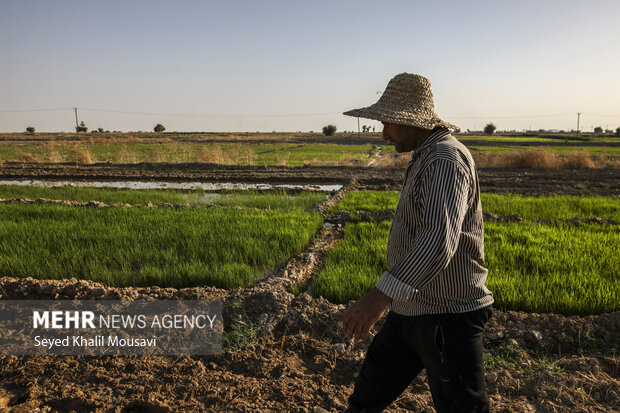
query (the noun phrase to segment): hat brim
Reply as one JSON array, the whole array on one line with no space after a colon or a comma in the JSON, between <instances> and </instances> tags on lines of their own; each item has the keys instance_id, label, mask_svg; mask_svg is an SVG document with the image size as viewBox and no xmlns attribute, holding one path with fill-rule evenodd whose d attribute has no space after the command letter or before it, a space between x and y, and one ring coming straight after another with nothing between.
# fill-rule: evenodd
<instances>
[{"instance_id":1,"label":"hat brim","mask_svg":"<svg viewBox=\"0 0 620 413\"><path fill-rule=\"evenodd\" d=\"M425 129L432 129L437 126L441 126L455 130L460 129L458 126L442 120L433 113L424 111L415 112L399 110L393 107L382 107L379 102L371 106L363 108L355 109L342 113L347 116L360 117L390 123L419 127Z\"/></svg>"}]
</instances>

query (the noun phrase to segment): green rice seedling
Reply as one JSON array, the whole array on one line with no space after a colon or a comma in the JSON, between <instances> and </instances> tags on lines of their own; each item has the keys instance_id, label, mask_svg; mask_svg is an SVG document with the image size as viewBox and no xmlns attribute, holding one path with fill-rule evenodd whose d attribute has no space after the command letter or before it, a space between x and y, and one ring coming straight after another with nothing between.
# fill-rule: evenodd
<instances>
[{"instance_id":1,"label":"green rice seedling","mask_svg":"<svg viewBox=\"0 0 620 413\"><path fill-rule=\"evenodd\" d=\"M549 225L530 223L497 224L491 223L485 225L485 249L486 265L489 270L487 285L494 295L496 301L495 306L502 309L532 312L550 312L568 315L579 314L594 314L620 310L620 299L617 286L620 279L620 228L616 226L586 225ZM377 223L347 223L345 227L345 239L327 253L324 267L313 282L313 292L334 302L340 303L359 298L374 286L380 275L387 269L385 259L390 222Z\"/></svg>"},{"instance_id":2,"label":"green rice seedling","mask_svg":"<svg viewBox=\"0 0 620 413\"><path fill-rule=\"evenodd\" d=\"M559 219L570 219L576 217L596 217L620 221L620 199L615 197L595 196L530 196L494 194L482 193L481 198L483 211L499 215L519 214L522 218L532 220ZM331 213L339 211L375 211L397 207L400 192L395 191L357 191L348 193L340 203L330 209Z\"/></svg>"},{"instance_id":3,"label":"green rice seedling","mask_svg":"<svg viewBox=\"0 0 620 413\"><path fill-rule=\"evenodd\" d=\"M276 189L267 191L220 191L216 192L198 191L194 191L186 195L188 203L209 203L226 207L237 207L267 209L306 209L326 199L329 195L324 192L289 192L285 190Z\"/></svg>"},{"instance_id":4,"label":"green rice seedling","mask_svg":"<svg viewBox=\"0 0 620 413\"><path fill-rule=\"evenodd\" d=\"M326 254L324 267L312 281L312 290L315 296L322 296L333 302L344 303L361 297L375 285L380 275L387 269L386 258L386 248L390 222L385 221L380 223L346 223L345 228L345 239L341 241Z\"/></svg>"},{"instance_id":5,"label":"green rice seedling","mask_svg":"<svg viewBox=\"0 0 620 413\"><path fill-rule=\"evenodd\" d=\"M596 217L620 221L620 199L615 197L593 196L540 196L534 197L517 195L481 194L481 200L484 212L488 212L498 215L505 215L517 213L524 219L536 220L555 219L570 219L576 217Z\"/></svg>"},{"instance_id":6,"label":"green rice seedling","mask_svg":"<svg viewBox=\"0 0 620 413\"><path fill-rule=\"evenodd\" d=\"M159 205L164 203L183 204L188 203L192 205L210 204L228 207L284 209L305 209L324 200L327 194L322 192L289 192L285 190L247 191L225 191L183 190L167 189L163 190L143 189L137 190L127 189L75 187L70 186L56 187L45 187L10 185L0 185L0 198L6 199L15 198L28 198L33 199L42 198L86 202L94 200L110 204L118 203L139 204L144 205L150 202L154 205Z\"/></svg>"},{"instance_id":7,"label":"green rice seedling","mask_svg":"<svg viewBox=\"0 0 620 413\"><path fill-rule=\"evenodd\" d=\"M347 193L343 200L329 210L330 214L339 211L377 211L391 208L395 209L398 203L400 193L397 191L356 191Z\"/></svg>"},{"instance_id":8,"label":"green rice seedling","mask_svg":"<svg viewBox=\"0 0 620 413\"><path fill-rule=\"evenodd\" d=\"M487 285L494 294L498 308L532 312L553 312L567 315L578 314L593 314L620 310L620 295L617 287L620 280L620 230L619 226L583 225L543 225L531 223L507 224L485 224L485 256L489 274Z\"/></svg>"},{"instance_id":9,"label":"green rice seedling","mask_svg":"<svg viewBox=\"0 0 620 413\"><path fill-rule=\"evenodd\" d=\"M146 286L179 287L213 285L222 288L231 288L250 285L285 262L290 256L301 251L322 225L320 214L311 212L230 209L104 208L77 208L60 205L16 204L0 204L0 275L46 279L78 278L99 281L111 286Z\"/></svg>"}]
</instances>

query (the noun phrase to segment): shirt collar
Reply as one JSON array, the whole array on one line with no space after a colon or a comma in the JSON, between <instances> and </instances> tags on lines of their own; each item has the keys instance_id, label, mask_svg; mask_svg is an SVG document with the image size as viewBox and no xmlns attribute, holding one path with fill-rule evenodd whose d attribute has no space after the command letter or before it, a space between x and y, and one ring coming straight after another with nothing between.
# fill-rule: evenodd
<instances>
[{"instance_id":1,"label":"shirt collar","mask_svg":"<svg viewBox=\"0 0 620 413\"><path fill-rule=\"evenodd\" d=\"M418 155L422 151L431 146L435 144L439 141L444 137L450 133L449 129L445 128L441 128L431 134L422 144L419 148L414 151L414 156Z\"/></svg>"}]
</instances>

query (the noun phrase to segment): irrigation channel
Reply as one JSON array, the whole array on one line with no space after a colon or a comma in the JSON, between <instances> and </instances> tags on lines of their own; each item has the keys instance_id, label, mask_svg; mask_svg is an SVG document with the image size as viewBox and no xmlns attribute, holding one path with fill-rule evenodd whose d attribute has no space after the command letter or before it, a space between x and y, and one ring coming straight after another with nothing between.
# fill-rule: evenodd
<instances>
[{"instance_id":1,"label":"irrigation channel","mask_svg":"<svg viewBox=\"0 0 620 413\"><path fill-rule=\"evenodd\" d=\"M295 189L331 191L332 196L312 207L324 216L324 226L304 250L251 287L226 290L210 287L181 288L135 287L115 288L82 279L46 280L0 277L0 299L222 299L226 305L225 322L243 338L220 355L205 357L58 357L0 356L0 411L114 411L271 412L276 411L313 412L317 405L331 411L341 411L344 407L368 343L349 343L341 332L341 321L347 306L307 295L309 282L320 270L327 250L344 237L344 223L349 212L327 213L349 191L372 187L372 179L366 176L362 185L346 176L349 170L343 169L327 185L269 183L269 185L295 185ZM496 310L485 331L487 373L486 378L492 411L593 412L620 411L620 364L616 355L620 333L620 312L581 317ZM421 374L387 412L430 411L432 404L425 377ZM136 185L129 180L90 181L91 186L121 183L130 188L161 188L196 189L195 183L162 180L142 181ZM527 181L521 188L536 193L550 193L546 175L519 171L519 178ZM237 187L216 186L201 189L271 189L259 183L231 183ZM29 175L26 186L50 182L79 185L74 179L50 181ZM496 187L504 192L514 173L500 181L487 178L487 187ZM617 181L602 180L604 194L618 195ZM392 210L371 213L373 219L391 219ZM554 176L554 183L566 183L559 174ZM542 186L530 185L533 174ZM14 184L17 177L7 180L0 184ZM517 219L487 216L489 220ZM382 326L381 320L372 332ZM561 193L573 193L569 188Z\"/></svg>"},{"instance_id":2,"label":"irrigation channel","mask_svg":"<svg viewBox=\"0 0 620 413\"><path fill-rule=\"evenodd\" d=\"M265 184L256 184L225 182L208 183L202 182L187 182L133 181L87 181L67 180L63 181L43 180L0 180L0 185L36 186L47 187L58 187L69 186L99 188L132 189L168 189L191 190L217 191L220 190L234 190L238 191L247 190L269 190L276 189L330 192L337 191L342 188L342 185L304 185L282 184L277 185Z\"/></svg>"}]
</instances>

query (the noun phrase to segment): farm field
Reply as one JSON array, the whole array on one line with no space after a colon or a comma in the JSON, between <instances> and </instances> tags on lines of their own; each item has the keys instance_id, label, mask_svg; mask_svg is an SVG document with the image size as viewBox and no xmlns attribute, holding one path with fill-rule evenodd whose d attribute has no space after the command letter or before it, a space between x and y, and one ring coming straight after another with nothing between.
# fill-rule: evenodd
<instances>
[{"instance_id":1,"label":"farm field","mask_svg":"<svg viewBox=\"0 0 620 413\"><path fill-rule=\"evenodd\" d=\"M499 215L519 214L523 219L536 220L546 220L557 219L564 220L579 217L596 217L620 221L620 199L616 197L594 196L572 196L560 195L548 196L542 195L536 196L509 195L481 193L481 200L483 212ZM398 203L399 191L358 191L350 193L337 205L331 208L329 212L346 211L379 211L385 209L395 209Z\"/></svg>"},{"instance_id":2,"label":"farm field","mask_svg":"<svg viewBox=\"0 0 620 413\"><path fill-rule=\"evenodd\" d=\"M161 143L192 147L218 146L232 158L246 156L232 148L252 140L255 161L262 155L266 165L173 164L189 157L150 159L148 164L29 162L0 162L0 180L219 182L344 185L338 192L283 191L125 190L75 187L43 188L32 186L0 185L0 205L0 299L221 299L224 303L224 352L214 356L146 357L0 356L0 410L14 411L265 411L313 412L314 405L341 412L350 393L368 343L349 343L341 332L341 322L349 300L363 295L385 268L385 251L391 216L405 171L400 168L366 167L366 162L350 165L338 158L344 145L367 160L374 144L352 134L345 145L332 136L326 144L315 142L322 136L185 136ZM488 284L498 303L486 329L485 350L486 381L493 411L617 411L620 407L617 349L619 309L617 287L619 270L620 170L613 168L555 170L480 168L483 210L501 217L518 213L522 222L485 222ZM425 379L420 376L387 412L423 411L433 406ZM569 223L574 217L604 219L605 223ZM296 138L309 147L294 150ZM291 155L283 162L284 146Z\"/></svg>"},{"instance_id":3,"label":"farm field","mask_svg":"<svg viewBox=\"0 0 620 413\"><path fill-rule=\"evenodd\" d=\"M281 194L278 203L285 208L288 201L296 210L278 210L187 208L87 208L62 205L14 204L0 204L0 250L5 251L0 258L0 274L15 277L32 277L42 279L61 279L73 277L101 282L110 286L155 286L177 288L208 285L223 288L247 287L285 262L292 255L301 251L318 230L321 220L317 213L305 212L294 197ZM262 205L275 199L271 194L267 200L256 200L262 196L234 194L233 198L221 198L226 205L237 200L241 204ZM302 202L308 198L301 195Z\"/></svg>"},{"instance_id":4,"label":"farm field","mask_svg":"<svg viewBox=\"0 0 620 413\"><path fill-rule=\"evenodd\" d=\"M620 147L594 146L578 146L574 147L556 146L544 146L545 149L557 155L568 155L583 152L585 152L591 156L620 156ZM527 145L499 146L468 146L473 155L478 153L493 154L495 155L518 151L524 148L528 148L532 147Z\"/></svg>"},{"instance_id":5,"label":"farm field","mask_svg":"<svg viewBox=\"0 0 620 413\"><path fill-rule=\"evenodd\" d=\"M196 205L213 205L231 207L281 209L296 209L305 210L329 196L321 192L288 192L284 190L271 190L255 191L251 190L237 191L206 191L198 189L189 191L169 189L165 190L131 190L107 188L94 188L65 186L57 187L23 186L13 185L0 185L0 199L23 198L35 199L42 198L53 200L61 200L87 202L94 200L107 204L113 204L118 203L134 205L147 205L149 202L154 205L160 205L166 203Z\"/></svg>"},{"instance_id":6,"label":"farm field","mask_svg":"<svg viewBox=\"0 0 620 413\"><path fill-rule=\"evenodd\" d=\"M599 225L545 225L530 223L485 223L485 249L486 265L489 270L488 287L493 293L496 301L494 305L499 309L540 313L578 314L583 315L620 311L620 299L617 288L620 271L620 229L617 225L609 228ZM387 268L385 257L389 230L391 221L377 222L348 222L345 228L345 239L326 254L325 266L312 283L312 293L337 303L344 303L361 297L375 285L379 277Z\"/></svg>"},{"instance_id":7,"label":"farm field","mask_svg":"<svg viewBox=\"0 0 620 413\"><path fill-rule=\"evenodd\" d=\"M500 142L519 143L541 142L546 143L565 143L569 142L573 143L586 142L590 144L603 143L620 143L620 137L608 136L589 136L551 135L542 134L538 136L504 136L500 134L498 134L491 136L457 135L458 140L465 142L472 141Z\"/></svg>"},{"instance_id":8,"label":"farm field","mask_svg":"<svg viewBox=\"0 0 620 413\"><path fill-rule=\"evenodd\" d=\"M383 141L378 134L342 134L338 137L328 137L318 134L250 134L240 135L194 134L97 134L70 134L0 135L0 157L0 161L10 161L54 163L70 162L84 164L100 163L131 164L146 162L169 163L206 163L240 165L284 165L288 166L317 165L365 165L380 154L378 147L386 154L394 154L394 148ZM612 137L575 138L571 140L544 137L458 136L473 152L488 155L499 155L537 146L558 155L565 156L583 152L590 156L620 157L620 139Z\"/></svg>"},{"instance_id":9,"label":"farm field","mask_svg":"<svg viewBox=\"0 0 620 413\"><path fill-rule=\"evenodd\" d=\"M119 164L150 162L183 163L204 163L246 165L277 165L300 166L305 164L324 165L338 165L342 164L365 165L369 160L373 145L300 144L288 143L256 143L252 142L236 143L163 142L155 143L142 142L126 143L92 143L88 142L59 144L55 143L16 146L0 145L0 161L48 162L55 163L63 162L92 163L102 162Z\"/></svg>"}]
</instances>

